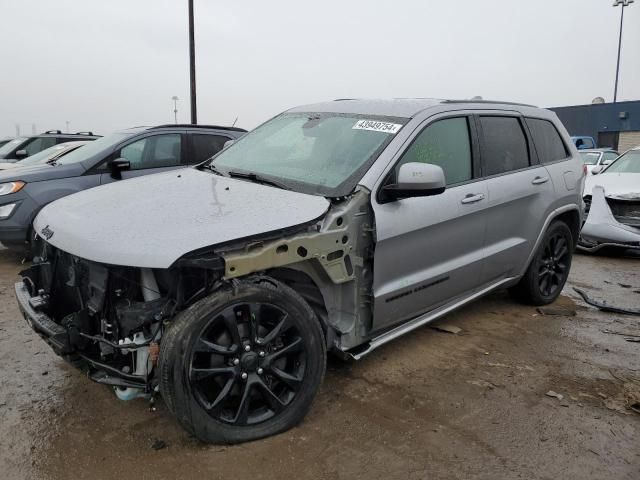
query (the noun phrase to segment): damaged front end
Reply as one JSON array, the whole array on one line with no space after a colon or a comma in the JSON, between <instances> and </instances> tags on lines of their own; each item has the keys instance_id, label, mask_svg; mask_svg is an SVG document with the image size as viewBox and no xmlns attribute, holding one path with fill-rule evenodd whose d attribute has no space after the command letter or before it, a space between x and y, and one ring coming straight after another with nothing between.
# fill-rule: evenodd
<instances>
[{"instance_id":1,"label":"damaged front end","mask_svg":"<svg viewBox=\"0 0 640 480\"><path fill-rule=\"evenodd\" d=\"M158 359L159 345L165 322L187 303L208 293L223 271L223 261L210 261L206 268L177 267L165 270L157 270L103 265L76 257L46 244L40 257L34 258L33 265L21 273L23 280L15 285L16 296L21 311L30 325L52 348L57 354L86 371L93 381L115 387L116 395L123 400L156 393L158 384L154 368Z\"/></svg>"},{"instance_id":2,"label":"damaged front end","mask_svg":"<svg viewBox=\"0 0 640 480\"><path fill-rule=\"evenodd\" d=\"M580 233L578 248L585 251L594 252L606 247L615 247L629 249L640 249L640 194L633 194L610 196L606 196L603 186L594 186L591 197L586 197L585 201L588 215Z\"/></svg>"}]
</instances>

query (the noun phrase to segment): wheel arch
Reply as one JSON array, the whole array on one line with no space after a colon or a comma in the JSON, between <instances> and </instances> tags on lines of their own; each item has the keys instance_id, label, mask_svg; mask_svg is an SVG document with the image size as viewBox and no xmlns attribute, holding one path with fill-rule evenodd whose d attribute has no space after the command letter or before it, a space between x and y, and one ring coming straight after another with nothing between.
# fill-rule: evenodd
<instances>
[{"instance_id":1,"label":"wheel arch","mask_svg":"<svg viewBox=\"0 0 640 480\"><path fill-rule=\"evenodd\" d=\"M540 244L546 232L553 221L560 220L567 224L573 236L575 232L574 243L574 249L577 244L580 229L581 219L579 206L575 204L569 204L554 210L548 215L543 226L522 270L517 278L519 278L523 276L529 267Z\"/></svg>"}]
</instances>

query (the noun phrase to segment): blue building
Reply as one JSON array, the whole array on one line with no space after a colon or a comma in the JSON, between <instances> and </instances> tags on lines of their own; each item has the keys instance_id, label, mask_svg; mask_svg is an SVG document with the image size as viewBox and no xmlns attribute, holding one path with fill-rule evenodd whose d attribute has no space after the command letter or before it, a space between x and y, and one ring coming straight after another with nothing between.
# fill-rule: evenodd
<instances>
[{"instance_id":1,"label":"blue building","mask_svg":"<svg viewBox=\"0 0 640 480\"><path fill-rule=\"evenodd\" d=\"M615 103L605 103L551 108L558 116L572 136L590 136L596 139L599 147L611 147L621 152L625 151L640 144L640 101L626 101Z\"/></svg>"}]
</instances>

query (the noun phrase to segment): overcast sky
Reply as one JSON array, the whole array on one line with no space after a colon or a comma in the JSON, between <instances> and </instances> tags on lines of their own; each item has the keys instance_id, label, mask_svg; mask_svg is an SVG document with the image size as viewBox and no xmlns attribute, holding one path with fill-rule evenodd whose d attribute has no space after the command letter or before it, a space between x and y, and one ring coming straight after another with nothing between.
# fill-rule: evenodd
<instances>
[{"instance_id":1,"label":"overcast sky","mask_svg":"<svg viewBox=\"0 0 640 480\"><path fill-rule=\"evenodd\" d=\"M282 110L301 104L346 97L413 97L468 98L475 96L553 106L590 103L596 95L612 101L620 9L612 7L613 0L386 0L268 0L195 0L198 98L199 123L230 124L238 117L238 126L250 129ZM15 134L15 124L20 124L22 133L30 133L34 122L38 130L63 129L68 119L71 131L90 130L104 134L122 127L173 122L172 95L179 96L179 121L189 121L187 0L2 0L0 10L0 136ZM640 99L640 1L625 10L625 26L619 100Z\"/></svg>"}]
</instances>

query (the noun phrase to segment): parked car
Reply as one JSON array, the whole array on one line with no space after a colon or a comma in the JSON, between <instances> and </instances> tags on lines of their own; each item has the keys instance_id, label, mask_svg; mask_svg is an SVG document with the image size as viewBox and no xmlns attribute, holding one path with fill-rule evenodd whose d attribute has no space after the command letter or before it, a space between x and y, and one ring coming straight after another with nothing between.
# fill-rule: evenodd
<instances>
[{"instance_id":1,"label":"parked car","mask_svg":"<svg viewBox=\"0 0 640 480\"><path fill-rule=\"evenodd\" d=\"M70 141L50 147L25 159L18 162L8 163L0 162L0 170L4 170L23 167L52 163L67 154L90 142L88 141Z\"/></svg>"},{"instance_id":2,"label":"parked car","mask_svg":"<svg viewBox=\"0 0 640 480\"><path fill-rule=\"evenodd\" d=\"M618 152L612 149L583 149L579 152L583 162L586 165L588 173L597 174L607 165L611 163L619 156Z\"/></svg>"},{"instance_id":3,"label":"parked car","mask_svg":"<svg viewBox=\"0 0 640 480\"><path fill-rule=\"evenodd\" d=\"M224 143L237 138L246 132L242 129L227 127L215 127L188 125L163 125L155 127L141 127L120 131L91 142L83 147L57 159L55 163L2 171L0 173L0 243L9 248L22 248L32 240L32 221L43 206L55 200L79 191L116 181L188 166L202 162L223 148Z\"/></svg>"},{"instance_id":4,"label":"parked car","mask_svg":"<svg viewBox=\"0 0 640 480\"><path fill-rule=\"evenodd\" d=\"M43 134L27 137L19 137L9 142L0 148L0 158L3 162L14 161L19 161L37 153L52 146L70 141L87 140L94 140L101 137L89 132L80 132L73 134L63 133L59 130L50 130Z\"/></svg>"},{"instance_id":5,"label":"parked car","mask_svg":"<svg viewBox=\"0 0 640 480\"><path fill-rule=\"evenodd\" d=\"M611 247L629 249L640 249L640 145L626 152L597 175L589 177L586 182L584 200L588 216L581 232L579 247L583 250L595 252L605 247Z\"/></svg>"},{"instance_id":6,"label":"parked car","mask_svg":"<svg viewBox=\"0 0 640 480\"><path fill-rule=\"evenodd\" d=\"M574 144L578 150L589 149L597 149L597 144L593 137L587 136L571 136L571 140Z\"/></svg>"},{"instance_id":7,"label":"parked car","mask_svg":"<svg viewBox=\"0 0 640 480\"><path fill-rule=\"evenodd\" d=\"M0 139L0 147L4 146L6 144L14 138L11 137L8 137Z\"/></svg>"},{"instance_id":8,"label":"parked car","mask_svg":"<svg viewBox=\"0 0 640 480\"><path fill-rule=\"evenodd\" d=\"M382 101L344 100L294 108L268 121L199 167L108 185L66 197L41 210L34 227L43 241L37 257L16 287L17 302L29 323L59 354L80 360L93 380L113 387L121 400L160 393L181 424L204 442L242 442L281 432L304 419L324 375L327 350L357 360L382 345L495 289L509 287L514 297L537 306L555 301L566 281L581 222L584 165L555 113L528 106L490 102L419 100Z\"/></svg>"}]
</instances>

